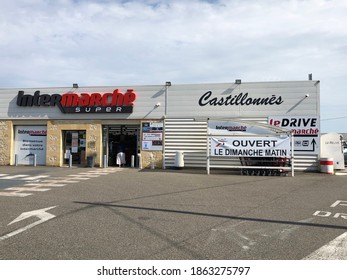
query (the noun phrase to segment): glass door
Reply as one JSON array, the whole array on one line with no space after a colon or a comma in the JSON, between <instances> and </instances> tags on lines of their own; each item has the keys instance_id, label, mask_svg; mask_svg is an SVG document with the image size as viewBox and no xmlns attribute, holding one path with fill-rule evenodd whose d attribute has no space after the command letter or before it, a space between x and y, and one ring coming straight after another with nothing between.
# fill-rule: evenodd
<instances>
[{"instance_id":1,"label":"glass door","mask_svg":"<svg viewBox=\"0 0 347 280\"><path fill-rule=\"evenodd\" d=\"M86 131L84 130L67 130L63 131L63 146L64 164L69 164L69 158L71 154L72 156L72 164L77 165L85 165L86 163Z\"/></svg>"}]
</instances>

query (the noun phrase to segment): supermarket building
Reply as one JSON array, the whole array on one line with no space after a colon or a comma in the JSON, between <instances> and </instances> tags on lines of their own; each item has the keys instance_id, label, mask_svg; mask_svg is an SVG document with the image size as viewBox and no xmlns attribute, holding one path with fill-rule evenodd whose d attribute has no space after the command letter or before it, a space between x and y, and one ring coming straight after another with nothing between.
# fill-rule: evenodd
<instances>
[{"instance_id":1,"label":"supermarket building","mask_svg":"<svg viewBox=\"0 0 347 280\"><path fill-rule=\"evenodd\" d=\"M302 170L315 170L319 169L320 109L320 82L315 80L266 82L245 82L236 80L230 83L186 84L175 85L168 82L161 85L79 87L76 83L72 87L0 89L0 165L33 164L33 154L37 165L56 166L66 166L72 158L72 165L86 166L88 158L95 157L95 166L116 166L116 157L119 152L125 153L125 164L129 166L133 159L137 165L141 159L141 166L146 167L154 164L156 168L168 168L174 165L177 151L184 152L184 163L186 167L206 167L209 128L224 129L242 136L240 133L250 131L259 124L264 124L281 127L294 133L295 168ZM211 157L211 161L218 162L218 166L239 164L238 157Z\"/></svg>"}]
</instances>

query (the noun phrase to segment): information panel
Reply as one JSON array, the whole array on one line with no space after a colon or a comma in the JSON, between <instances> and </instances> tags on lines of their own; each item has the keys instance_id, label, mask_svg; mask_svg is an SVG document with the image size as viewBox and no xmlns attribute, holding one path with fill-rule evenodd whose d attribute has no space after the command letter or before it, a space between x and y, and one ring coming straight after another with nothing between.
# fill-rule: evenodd
<instances>
[{"instance_id":1,"label":"information panel","mask_svg":"<svg viewBox=\"0 0 347 280\"><path fill-rule=\"evenodd\" d=\"M142 122L142 149L145 150L160 151L162 150L163 134L163 122Z\"/></svg>"},{"instance_id":2,"label":"information panel","mask_svg":"<svg viewBox=\"0 0 347 280\"><path fill-rule=\"evenodd\" d=\"M46 148L47 126L15 126L15 153L17 156L18 164L27 165L32 165L34 160L34 155L36 155L36 165L46 165Z\"/></svg>"}]
</instances>

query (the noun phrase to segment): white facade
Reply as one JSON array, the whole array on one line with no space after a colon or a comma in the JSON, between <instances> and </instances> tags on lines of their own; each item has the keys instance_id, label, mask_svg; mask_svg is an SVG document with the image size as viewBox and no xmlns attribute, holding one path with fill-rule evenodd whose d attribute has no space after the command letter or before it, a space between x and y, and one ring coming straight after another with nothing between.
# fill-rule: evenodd
<instances>
[{"instance_id":1,"label":"white facade","mask_svg":"<svg viewBox=\"0 0 347 280\"><path fill-rule=\"evenodd\" d=\"M269 82L199 84L136 86L85 87L75 88L34 88L0 89L0 121L11 121L14 125L45 125L48 120L59 120L75 122L93 120L98 120L102 125L139 124L144 121L157 120L163 122L163 143L164 168L173 165L175 151L184 151L185 157L185 166L204 167L206 159L206 149L207 119L221 119L228 120L239 119L269 124L270 118L287 118L293 121L287 128L292 129L302 129L304 142L312 141L312 133L304 128L312 125L307 119L316 119L313 132L319 136L320 103L320 86L319 81L307 81ZM83 102L74 106L72 113L64 113L54 101L52 96L61 96L66 93L79 95L99 93L98 98L104 97L105 104L98 105L94 102L93 106L84 106ZM101 107L106 112L105 108L112 98L111 94L116 90L124 94L131 88L137 97L131 102L132 112L127 113L119 112L102 113L94 108ZM296 154L297 168L302 169L310 169L315 170L318 166L319 151L318 146L314 153L309 149ZM20 91L31 98L31 103L19 101L18 95ZM79 113L82 109L90 113ZM299 125L300 120L295 118L303 119ZM75 107L81 107L78 111Z\"/></svg>"},{"instance_id":2,"label":"white facade","mask_svg":"<svg viewBox=\"0 0 347 280\"><path fill-rule=\"evenodd\" d=\"M306 116L319 115L319 81L299 81L297 82L260 82L236 84L232 83L172 85L167 88L167 101L166 97L166 86L162 85L152 86L129 86L97 87L61 88L1 89L0 119L25 119L29 118L40 119L89 119L88 114L63 114L59 109L46 106L19 107L16 103L17 96L19 91L24 91L24 94L33 94L39 90L41 95L47 95L68 93L103 93L112 92L116 89L123 93L132 88L136 94L136 99L134 103L134 111L130 114L93 114L93 119L140 119L165 118L165 102L167 102L166 118L198 118L202 119L211 118L266 118L270 115L301 115ZM259 105L247 104L252 102L259 103Z\"/></svg>"}]
</instances>

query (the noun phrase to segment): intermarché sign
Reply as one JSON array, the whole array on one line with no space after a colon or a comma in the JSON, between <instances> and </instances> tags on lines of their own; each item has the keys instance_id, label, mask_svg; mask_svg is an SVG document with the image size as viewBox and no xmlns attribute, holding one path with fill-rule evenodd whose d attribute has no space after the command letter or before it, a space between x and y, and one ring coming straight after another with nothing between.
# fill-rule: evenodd
<instances>
[{"instance_id":1,"label":"intermarch\u00e9 sign","mask_svg":"<svg viewBox=\"0 0 347 280\"><path fill-rule=\"evenodd\" d=\"M49 107L58 106L62 113L132 113L133 111L134 102L136 99L136 95L133 89L129 89L123 94L116 88L112 93L72 93L70 92L62 94L41 94L39 90L35 91L34 95L26 94L22 90L18 92L16 105L24 107L43 106Z\"/></svg>"}]
</instances>

